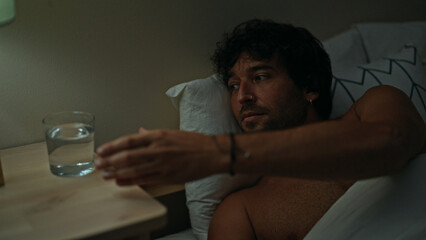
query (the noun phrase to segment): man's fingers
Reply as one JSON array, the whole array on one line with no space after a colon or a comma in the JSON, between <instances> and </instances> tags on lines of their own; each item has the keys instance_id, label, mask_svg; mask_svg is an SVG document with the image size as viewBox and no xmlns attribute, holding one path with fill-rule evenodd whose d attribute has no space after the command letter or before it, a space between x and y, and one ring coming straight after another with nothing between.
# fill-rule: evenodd
<instances>
[{"instance_id":1,"label":"man's fingers","mask_svg":"<svg viewBox=\"0 0 426 240\"><path fill-rule=\"evenodd\" d=\"M146 163L128 167L129 168L124 168L118 169L113 173L115 178L129 179L132 178L142 178L159 172L159 167L157 163L155 162L146 162Z\"/></svg>"},{"instance_id":2,"label":"man's fingers","mask_svg":"<svg viewBox=\"0 0 426 240\"><path fill-rule=\"evenodd\" d=\"M131 167L137 165L142 165L148 162L151 162L152 157L148 150L144 148L136 148L138 149L128 150L122 151L107 157L99 157L95 160L95 164L96 168L101 169L117 169Z\"/></svg>"},{"instance_id":3,"label":"man's fingers","mask_svg":"<svg viewBox=\"0 0 426 240\"><path fill-rule=\"evenodd\" d=\"M105 144L97 148L97 154L102 157L108 156L117 152L122 151L126 149L131 149L136 147L140 147L148 145L150 142L146 136L141 134L132 134L134 135L130 135L123 137L119 138L111 142Z\"/></svg>"}]
</instances>

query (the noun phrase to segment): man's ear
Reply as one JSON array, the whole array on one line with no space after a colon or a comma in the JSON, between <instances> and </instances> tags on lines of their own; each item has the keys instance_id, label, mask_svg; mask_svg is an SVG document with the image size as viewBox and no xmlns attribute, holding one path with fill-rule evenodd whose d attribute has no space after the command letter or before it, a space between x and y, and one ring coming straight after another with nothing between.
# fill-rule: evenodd
<instances>
[{"instance_id":1,"label":"man's ear","mask_svg":"<svg viewBox=\"0 0 426 240\"><path fill-rule=\"evenodd\" d=\"M305 99L309 102L313 102L314 101L319 97L319 93L317 92L312 91L308 90L305 89L304 91L305 95Z\"/></svg>"}]
</instances>

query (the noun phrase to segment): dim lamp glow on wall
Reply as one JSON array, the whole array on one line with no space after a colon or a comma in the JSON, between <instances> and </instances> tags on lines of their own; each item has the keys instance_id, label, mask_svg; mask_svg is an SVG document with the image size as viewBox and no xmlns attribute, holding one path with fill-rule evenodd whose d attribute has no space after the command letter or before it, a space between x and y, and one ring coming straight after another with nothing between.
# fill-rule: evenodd
<instances>
[{"instance_id":1,"label":"dim lamp glow on wall","mask_svg":"<svg viewBox=\"0 0 426 240\"><path fill-rule=\"evenodd\" d=\"M13 21L15 17L15 1L13 0L0 0L0 26L6 25L7 24Z\"/></svg>"}]
</instances>

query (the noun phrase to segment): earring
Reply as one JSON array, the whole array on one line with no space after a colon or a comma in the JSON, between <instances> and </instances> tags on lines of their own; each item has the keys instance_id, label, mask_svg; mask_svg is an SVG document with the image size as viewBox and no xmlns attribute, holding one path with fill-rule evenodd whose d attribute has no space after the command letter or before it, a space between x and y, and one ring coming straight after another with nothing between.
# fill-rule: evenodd
<instances>
[{"instance_id":1,"label":"earring","mask_svg":"<svg viewBox=\"0 0 426 240\"><path fill-rule=\"evenodd\" d=\"M309 99L309 102L312 106L312 99Z\"/></svg>"}]
</instances>

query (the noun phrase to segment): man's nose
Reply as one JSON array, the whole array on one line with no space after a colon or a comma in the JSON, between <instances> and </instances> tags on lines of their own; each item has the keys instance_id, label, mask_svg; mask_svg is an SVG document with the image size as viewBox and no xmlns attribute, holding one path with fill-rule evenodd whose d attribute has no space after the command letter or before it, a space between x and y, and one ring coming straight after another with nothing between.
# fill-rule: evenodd
<instances>
[{"instance_id":1,"label":"man's nose","mask_svg":"<svg viewBox=\"0 0 426 240\"><path fill-rule=\"evenodd\" d=\"M249 102L253 102L256 100L254 90L252 84L248 82L241 82L239 87L238 96L238 100L240 104L245 104Z\"/></svg>"}]
</instances>

